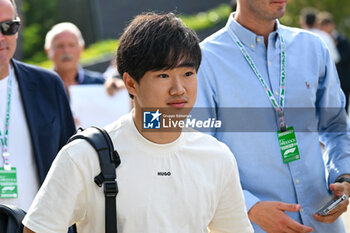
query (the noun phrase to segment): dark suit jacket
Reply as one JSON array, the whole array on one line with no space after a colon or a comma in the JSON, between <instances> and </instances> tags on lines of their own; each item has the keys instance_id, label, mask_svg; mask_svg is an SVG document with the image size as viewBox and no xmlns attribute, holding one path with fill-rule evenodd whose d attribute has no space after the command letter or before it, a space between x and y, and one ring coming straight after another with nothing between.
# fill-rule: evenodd
<instances>
[{"instance_id":1,"label":"dark suit jacket","mask_svg":"<svg viewBox=\"0 0 350 233\"><path fill-rule=\"evenodd\" d=\"M27 124L29 129L34 156L36 162L39 181L41 185L57 153L66 143L70 136L75 133L75 127L74 122L67 97L62 81L55 73L38 67L29 65L12 59L12 62L18 83L25 114Z\"/></svg>"},{"instance_id":2,"label":"dark suit jacket","mask_svg":"<svg viewBox=\"0 0 350 233\"><path fill-rule=\"evenodd\" d=\"M337 65L337 69L341 83L341 86L344 91L345 92L349 93L350 91L350 43L348 39L344 36L342 35L338 35L337 39L336 37L337 43L337 48L339 52L341 59L339 63Z\"/></svg>"},{"instance_id":3,"label":"dark suit jacket","mask_svg":"<svg viewBox=\"0 0 350 233\"><path fill-rule=\"evenodd\" d=\"M102 73L97 72L88 70L87 69L83 69L82 74L83 72L83 79L80 83L78 79L78 83L81 84L103 84L105 80L102 74Z\"/></svg>"}]
</instances>

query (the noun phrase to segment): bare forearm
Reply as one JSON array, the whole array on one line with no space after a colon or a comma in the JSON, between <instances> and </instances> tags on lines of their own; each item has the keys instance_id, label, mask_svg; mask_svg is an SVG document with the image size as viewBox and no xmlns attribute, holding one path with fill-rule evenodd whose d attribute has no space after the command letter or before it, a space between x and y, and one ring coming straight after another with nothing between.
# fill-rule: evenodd
<instances>
[{"instance_id":1,"label":"bare forearm","mask_svg":"<svg viewBox=\"0 0 350 233\"><path fill-rule=\"evenodd\" d=\"M26 227L24 227L23 232L24 233L35 233Z\"/></svg>"}]
</instances>

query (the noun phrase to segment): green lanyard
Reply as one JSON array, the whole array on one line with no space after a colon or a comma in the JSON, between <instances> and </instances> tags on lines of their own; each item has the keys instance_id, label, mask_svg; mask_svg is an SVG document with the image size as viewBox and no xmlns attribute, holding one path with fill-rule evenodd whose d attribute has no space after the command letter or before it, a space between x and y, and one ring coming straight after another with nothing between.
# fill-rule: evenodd
<instances>
[{"instance_id":1,"label":"green lanyard","mask_svg":"<svg viewBox=\"0 0 350 233\"><path fill-rule=\"evenodd\" d=\"M13 76L11 67L9 64L9 75L7 91L7 105L5 123L5 131L4 135L3 135L0 129L0 138L2 149L2 155L4 162L4 169L7 170L11 170L11 165L9 159L10 153L9 155L8 148L8 134L9 128L10 114L11 98L12 86L12 82Z\"/></svg>"},{"instance_id":2,"label":"green lanyard","mask_svg":"<svg viewBox=\"0 0 350 233\"><path fill-rule=\"evenodd\" d=\"M285 99L285 83L286 73L285 69L286 65L286 58L285 53L286 55L284 40L282 35L280 35L281 55L281 66L280 89L280 97L279 102L277 102L270 89L267 85L257 67L245 48L236 35L229 27L229 32L232 37L250 66L256 75L263 87L271 103L275 109L280 122L280 130L285 132L286 128L286 124L284 120L284 111L283 111Z\"/></svg>"}]
</instances>

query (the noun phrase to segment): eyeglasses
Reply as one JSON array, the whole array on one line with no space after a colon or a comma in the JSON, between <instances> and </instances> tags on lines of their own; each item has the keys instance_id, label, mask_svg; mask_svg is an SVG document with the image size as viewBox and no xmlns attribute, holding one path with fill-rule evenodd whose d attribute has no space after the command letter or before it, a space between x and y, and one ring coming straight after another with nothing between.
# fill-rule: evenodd
<instances>
[{"instance_id":1,"label":"eyeglasses","mask_svg":"<svg viewBox=\"0 0 350 233\"><path fill-rule=\"evenodd\" d=\"M13 35L18 32L21 22L19 17L16 17L16 19L8 21L2 22L0 24L1 33L6 36Z\"/></svg>"}]
</instances>

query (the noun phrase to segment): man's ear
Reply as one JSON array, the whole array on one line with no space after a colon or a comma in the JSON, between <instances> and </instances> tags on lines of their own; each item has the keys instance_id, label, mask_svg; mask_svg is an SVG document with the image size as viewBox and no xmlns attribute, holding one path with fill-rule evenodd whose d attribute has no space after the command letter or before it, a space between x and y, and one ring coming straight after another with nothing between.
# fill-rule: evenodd
<instances>
[{"instance_id":1,"label":"man's ear","mask_svg":"<svg viewBox=\"0 0 350 233\"><path fill-rule=\"evenodd\" d=\"M123 75L123 80L126 88L129 93L130 94L134 96L137 96L136 89L136 87L138 84L126 71Z\"/></svg>"},{"instance_id":2,"label":"man's ear","mask_svg":"<svg viewBox=\"0 0 350 233\"><path fill-rule=\"evenodd\" d=\"M85 49L85 45L81 45L80 48L80 53L82 53Z\"/></svg>"},{"instance_id":3,"label":"man's ear","mask_svg":"<svg viewBox=\"0 0 350 233\"><path fill-rule=\"evenodd\" d=\"M51 56L52 58L52 54L51 49L45 49L47 48L44 49L46 54L47 54L47 57L51 60L52 60Z\"/></svg>"}]
</instances>

